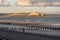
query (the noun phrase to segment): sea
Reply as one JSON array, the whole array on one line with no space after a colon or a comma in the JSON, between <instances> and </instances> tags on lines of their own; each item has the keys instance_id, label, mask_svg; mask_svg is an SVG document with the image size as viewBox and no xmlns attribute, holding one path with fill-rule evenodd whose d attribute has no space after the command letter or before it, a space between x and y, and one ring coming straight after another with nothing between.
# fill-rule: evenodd
<instances>
[{"instance_id":1,"label":"sea","mask_svg":"<svg viewBox=\"0 0 60 40\"><path fill-rule=\"evenodd\" d=\"M26 21L37 22L60 22L60 17L5 17L1 18L0 16L0 20L11 20L22 21Z\"/></svg>"}]
</instances>

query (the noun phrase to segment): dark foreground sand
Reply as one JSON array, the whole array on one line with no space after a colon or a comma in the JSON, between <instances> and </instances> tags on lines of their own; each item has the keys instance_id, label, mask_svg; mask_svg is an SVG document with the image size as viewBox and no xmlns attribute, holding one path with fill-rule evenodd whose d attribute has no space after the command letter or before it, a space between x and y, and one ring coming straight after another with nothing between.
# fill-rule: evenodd
<instances>
[{"instance_id":1,"label":"dark foreground sand","mask_svg":"<svg viewBox=\"0 0 60 40\"><path fill-rule=\"evenodd\" d=\"M12 31L8 30L4 30L0 29L0 40L60 40L60 37L51 36L41 35L29 33L21 32Z\"/></svg>"}]
</instances>

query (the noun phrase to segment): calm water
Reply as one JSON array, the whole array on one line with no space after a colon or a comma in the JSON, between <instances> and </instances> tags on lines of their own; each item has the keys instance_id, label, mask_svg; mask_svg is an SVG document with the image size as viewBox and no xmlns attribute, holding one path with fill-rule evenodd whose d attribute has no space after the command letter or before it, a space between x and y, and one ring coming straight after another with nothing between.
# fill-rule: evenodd
<instances>
[{"instance_id":1,"label":"calm water","mask_svg":"<svg viewBox=\"0 0 60 40\"><path fill-rule=\"evenodd\" d=\"M7 18L0 18L0 20L12 20L23 21L28 21L39 22L60 22L60 17L55 17L57 18L53 17L11 17Z\"/></svg>"}]
</instances>

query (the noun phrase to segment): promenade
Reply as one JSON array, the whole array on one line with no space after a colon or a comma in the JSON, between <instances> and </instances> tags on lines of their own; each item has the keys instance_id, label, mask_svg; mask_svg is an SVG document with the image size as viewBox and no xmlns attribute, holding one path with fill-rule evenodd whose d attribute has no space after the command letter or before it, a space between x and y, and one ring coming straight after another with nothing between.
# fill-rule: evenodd
<instances>
[{"instance_id":1,"label":"promenade","mask_svg":"<svg viewBox=\"0 0 60 40\"><path fill-rule=\"evenodd\" d=\"M49 36L36 34L23 32L12 31L8 30L4 30L0 29L0 40L60 40L60 37L53 36Z\"/></svg>"}]
</instances>

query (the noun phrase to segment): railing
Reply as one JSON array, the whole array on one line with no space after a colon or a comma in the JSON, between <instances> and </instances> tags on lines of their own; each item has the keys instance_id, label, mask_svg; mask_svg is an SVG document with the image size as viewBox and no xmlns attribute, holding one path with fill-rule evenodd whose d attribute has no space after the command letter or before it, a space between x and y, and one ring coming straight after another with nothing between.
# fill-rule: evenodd
<instances>
[{"instance_id":1,"label":"railing","mask_svg":"<svg viewBox=\"0 0 60 40\"><path fill-rule=\"evenodd\" d=\"M32 23L34 22L30 23L23 23L25 22L21 23L13 23L16 21L12 22L9 21L5 22L7 21L2 22L4 21L0 22L0 25L4 25L5 26L1 26L0 29L3 29L15 31L23 31L24 30L33 31L31 30L36 31L46 31L50 32L55 31L60 31L60 22L58 23L47 23L49 22L45 23L47 22L42 23L44 22L40 23ZM10 26L11 24L13 26ZM9 26L7 26L8 24ZM18 26L19 26L19 27L18 28Z\"/></svg>"},{"instance_id":2,"label":"railing","mask_svg":"<svg viewBox=\"0 0 60 40\"><path fill-rule=\"evenodd\" d=\"M45 26L46 27L42 26L37 26L39 25L35 26L18 26L20 27L17 26L13 27L15 26L7 27L0 27L0 29L2 29L3 31L3 29L15 31L22 31L24 30L33 31L31 30L36 31L49 31L50 32L54 30L56 31L60 31L60 28L54 27L47 26L49 27Z\"/></svg>"}]
</instances>

